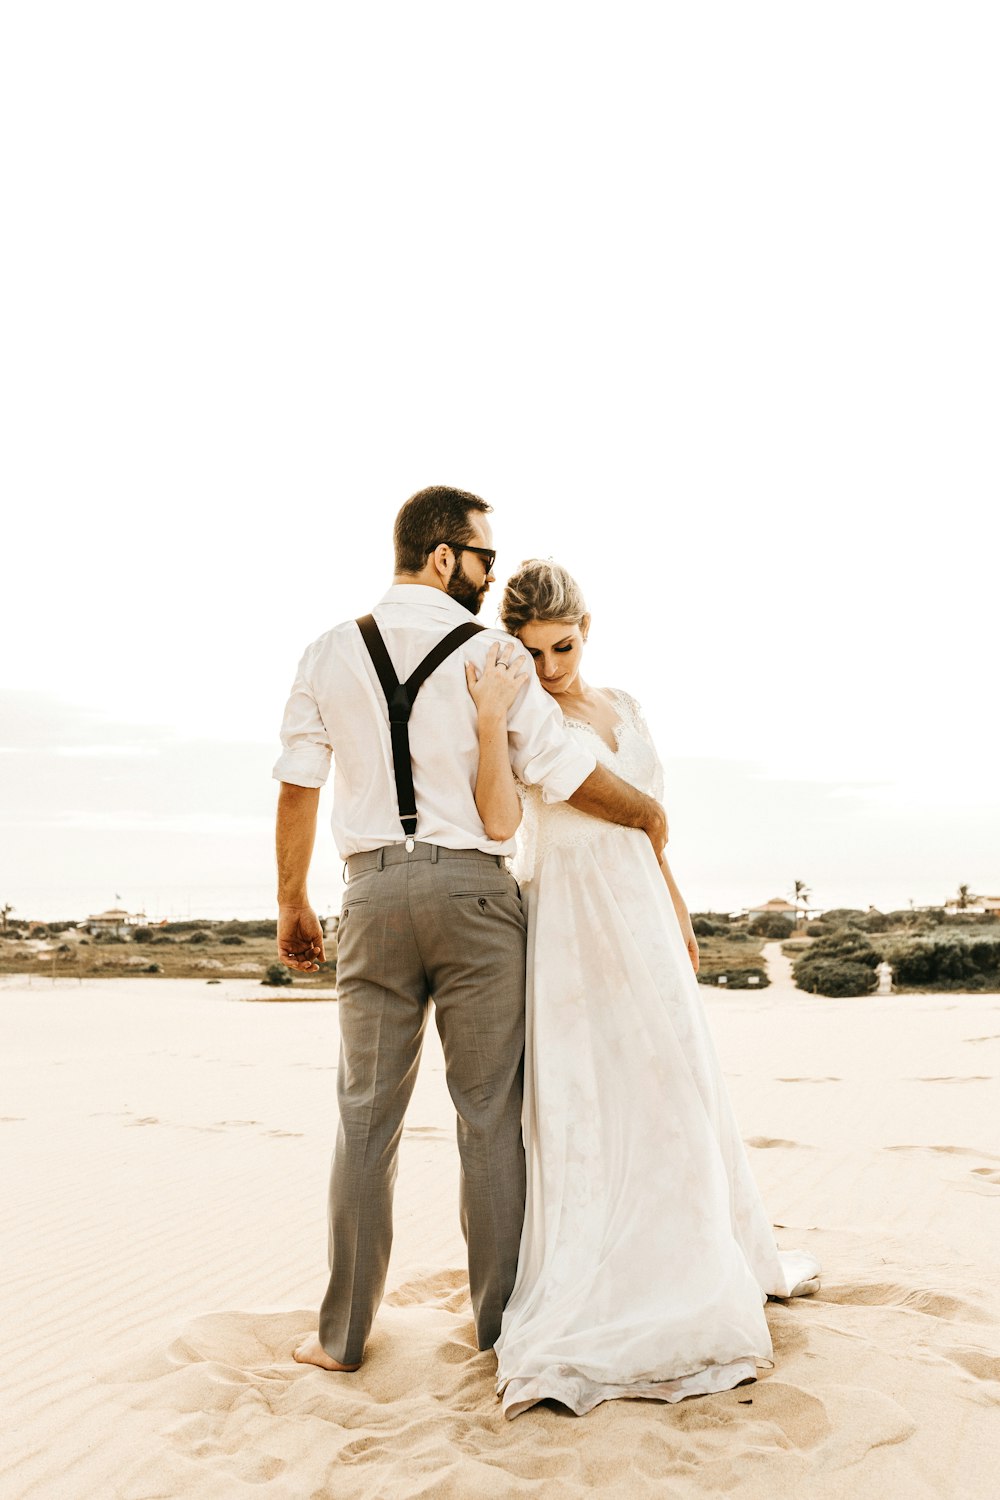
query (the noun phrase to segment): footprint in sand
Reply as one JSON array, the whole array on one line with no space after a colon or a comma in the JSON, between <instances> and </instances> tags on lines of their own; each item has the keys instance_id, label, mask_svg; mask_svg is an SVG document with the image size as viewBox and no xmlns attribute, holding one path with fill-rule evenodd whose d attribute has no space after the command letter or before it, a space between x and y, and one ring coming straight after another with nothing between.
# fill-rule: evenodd
<instances>
[{"instance_id":1,"label":"footprint in sand","mask_svg":"<svg viewBox=\"0 0 1000 1500\"><path fill-rule=\"evenodd\" d=\"M816 1083L835 1082L844 1081L839 1077L832 1076L818 1077L797 1077L779 1078L774 1081L785 1083Z\"/></svg>"},{"instance_id":2,"label":"footprint in sand","mask_svg":"<svg viewBox=\"0 0 1000 1500\"><path fill-rule=\"evenodd\" d=\"M763 1135L744 1139L746 1145L760 1149L782 1148L815 1149L808 1144L780 1138L770 1138Z\"/></svg>"},{"instance_id":3,"label":"footprint in sand","mask_svg":"<svg viewBox=\"0 0 1000 1500\"><path fill-rule=\"evenodd\" d=\"M450 1140L454 1137L451 1131L439 1127L427 1126L404 1126L404 1135L434 1140Z\"/></svg>"},{"instance_id":4,"label":"footprint in sand","mask_svg":"<svg viewBox=\"0 0 1000 1500\"><path fill-rule=\"evenodd\" d=\"M992 1081L988 1075L968 1075L966 1076L937 1076L913 1078L909 1078L903 1081L938 1082L947 1082L960 1083L982 1081Z\"/></svg>"},{"instance_id":5,"label":"footprint in sand","mask_svg":"<svg viewBox=\"0 0 1000 1500\"><path fill-rule=\"evenodd\" d=\"M968 1043L980 1043L995 1040L1000 1040L1000 1033L992 1034L970 1038L962 1039Z\"/></svg>"}]
</instances>

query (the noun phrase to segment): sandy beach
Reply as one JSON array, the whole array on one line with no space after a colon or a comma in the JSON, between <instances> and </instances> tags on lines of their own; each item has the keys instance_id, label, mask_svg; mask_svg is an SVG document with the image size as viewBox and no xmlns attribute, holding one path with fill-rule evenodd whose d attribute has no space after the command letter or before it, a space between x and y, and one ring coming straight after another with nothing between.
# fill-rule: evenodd
<instances>
[{"instance_id":1,"label":"sandy beach","mask_svg":"<svg viewBox=\"0 0 1000 1500\"><path fill-rule=\"evenodd\" d=\"M457 1211L457 1147L437 1037L431 1027L402 1145L390 1287L360 1373L337 1377L294 1363L290 1350L314 1324L326 1277L325 1184L336 1119L337 1006L333 1000L271 1002L251 980L0 980L2 1031L2 1396L5 1415L0 1491L9 1500L126 1500L338 1496L338 1500L596 1495L814 1497L892 1494L904 1499L993 1496L1000 1439L1000 1298L995 1267L1000 1228L1000 1141L996 1104L1000 1057L1000 996L957 995L831 1000L797 993L777 945L769 945L766 992L702 992L744 1137L781 1246L808 1248L824 1263L823 1291L802 1301L767 1304L777 1363L751 1386L678 1404L618 1400L579 1420L549 1405L505 1422L493 1390L494 1357L475 1350Z\"/></svg>"}]
</instances>

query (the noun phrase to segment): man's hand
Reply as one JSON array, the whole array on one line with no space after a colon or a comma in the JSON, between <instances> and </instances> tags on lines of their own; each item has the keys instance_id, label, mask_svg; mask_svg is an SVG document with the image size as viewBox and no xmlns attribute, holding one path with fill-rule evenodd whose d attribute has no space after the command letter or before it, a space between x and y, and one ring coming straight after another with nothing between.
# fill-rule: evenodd
<instances>
[{"instance_id":1,"label":"man's hand","mask_svg":"<svg viewBox=\"0 0 1000 1500\"><path fill-rule=\"evenodd\" d=\"M278 954L281 961L291 968L306 972L318 972L319 962L325 962L325 951L321 924L311 907L280 905L277 926L277 938Z\"/></svg>"},{"instance_id":2,"label":"man's hand","mask_svg":"<svg viewBox=\"0 0 1000 1500\"><path fill-rule=\"evenodd\" d=\"M658 861L662 859L663 851L668 840L668 824L665 810L660 804L650 799L650 804L646 819L642 826L651 842Z\"/></svg>"}]
</instances>

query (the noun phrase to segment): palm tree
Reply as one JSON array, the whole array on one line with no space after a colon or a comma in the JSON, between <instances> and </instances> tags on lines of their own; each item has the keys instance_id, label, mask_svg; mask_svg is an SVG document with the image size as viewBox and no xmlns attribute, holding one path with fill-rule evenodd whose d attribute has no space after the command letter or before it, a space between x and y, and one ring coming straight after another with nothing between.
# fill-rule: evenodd
<instances>
[{"instance_id":1,"label":"palm tree","mask_svg":"<svg viewBox=\"0 0 1000 1500\"><path fill-rule=\"evenodd\" d=\"M957 904L959 909L965 910L975 899L968 884L961 884L958 889L958 899Z\"/></svg>"},{"instance_id":2,"label":"palm tree","mask_svg":"<svg viewBox=\"0 0 1000 1500\"><path fill-rule=\"evenodd\" d=\"M793 899L794 905L798 909L800 904L803 909L802 914L803 920L806 914L806 908L811 898L811 893L804 881L798 880L794 881ZM797 909L796 920L798 920L798 911Z\"/></svg>"},{"instance_id":3,"label":"palm tree","mask_svg":"<svg viewBox=\"0 0 1000 1500\"><path fill-rule=\"evenodd\" d=\"M8 916L15 908L9 903L5 903L0 909L0 919L2 919L2 926L0 929L5 933L7 930L7 920Z\"/></svg>"}]
</instances>

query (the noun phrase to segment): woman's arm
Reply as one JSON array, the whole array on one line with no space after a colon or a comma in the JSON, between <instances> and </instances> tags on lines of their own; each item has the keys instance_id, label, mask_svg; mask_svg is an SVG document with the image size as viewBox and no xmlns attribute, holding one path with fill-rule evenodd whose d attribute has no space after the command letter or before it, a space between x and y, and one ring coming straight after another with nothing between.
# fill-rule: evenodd
<instances>
[{"instance_id":1,"label":"woman's arm","mask_svg":"<svg viewBox=\"0 0 1000 1500\"><path fill-rule=\"evenodd\" d=\"M698 972L700 960L697 941L686 905L672 874L665 856L661 861L661 867L695 974Z\"/></svg>"},{"instance_id":2,"label":"woman's arm","mask_svg":"<svg viewBox=\"0 0 1000 1500\"><path fill-rule=\"evenodd\" d=\"M481 675L472 663L466 663L467 684L477 707L480 756L475 791L475 802L489 839L501 842L513 837L521 821L521 806L510 761L507 727L507 713L528 676L523 660L515 669L509 665L515 647L497 642L490 649Z\"/></svg>"}]
</instances>

